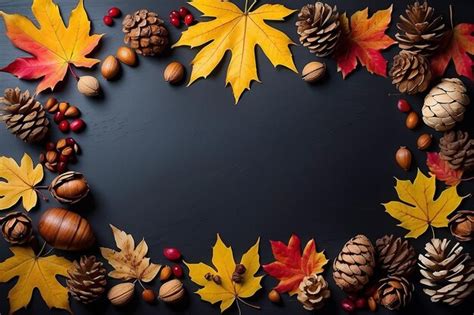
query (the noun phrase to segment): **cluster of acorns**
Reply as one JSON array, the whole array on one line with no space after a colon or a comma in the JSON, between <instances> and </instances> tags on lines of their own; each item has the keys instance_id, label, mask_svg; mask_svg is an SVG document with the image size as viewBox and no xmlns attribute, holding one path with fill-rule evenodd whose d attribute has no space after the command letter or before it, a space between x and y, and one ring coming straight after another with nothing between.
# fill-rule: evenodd
<instances>
[{"instance_id":1,"label":"cluster of acorns","mask_svg":"<svg viewBox=\"0 0 474 315\"><path fill-rule=\"evenodd\" d=\"M424 287L423 291L430 296L433 302L443 302L454 306L460 303L473 291L472 280L474 273L474 267L469 254L462 251L462 247L457 243L450 247L450 241L446 240L433 239L425 245L426 253L421 254L417 257L414 249L407 241L392 235L383 237L377 240L375 247L365 235L357 235L346 243L333 263L333 277L336 284L350 296L340 303L344 310L352 312L359 308L368 308L372 311L376 310L378 304L390 310L399 310L405 307L411 300L414 287L410 280L418 262L422 278L420 282ZM381 274L380 279L373 279L375 274Z\"/></svg>"}]
</instances>

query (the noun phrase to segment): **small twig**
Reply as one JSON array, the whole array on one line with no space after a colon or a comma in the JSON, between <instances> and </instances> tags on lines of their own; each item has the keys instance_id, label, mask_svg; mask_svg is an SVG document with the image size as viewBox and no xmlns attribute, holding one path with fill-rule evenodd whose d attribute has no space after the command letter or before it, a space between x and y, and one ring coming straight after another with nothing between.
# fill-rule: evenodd
<instances>
[{"instance_id":1,"label":"small twig","mask_svg":"<svg viewBox=\"0 0 474 315\"><path fill-rule=\"evenodd\" d=\"M247 13L248 0L245 0L244 13Z\"/></svg>"},{"instance_id":2,"label":"small twig","mask_svg":"<svg viewBox=\"0 0 474 315\"><path fill-rule=\"evenodd\" d=\"M254 0L253 2L248 9L247 12L250 12L255 4L256 4L257 0Z\"/></svg>"},{"instance_id":3,"label":"small twig","mask_svg":"<svg viewBox=\"0 0 474 315\"><path fill-rule=\"evenodd\" d=\"M262 308L259 306L257 306L249 303L245 301L238 296L236 296L237 301L239 301L248 306L255 309L259 310Z\"/></svg>"},{"instance_id":4,"label":"small twig","mask_svg":"<svg viewBox=\"0 0 474 315\"><path fill-rule=\"evenodd\" d=\"M46 242L44 242L39 252L36 257L42 256L41 255L46 245Z\"/></svg>"},{"instance_id":5,"label":"small twig","mask_svg":"<svg viewBox=\"0 0 474 315\"><path fill-rule=\"evenodd\" d=\"M461 181L469 181L474 179L474 177L471 177L467 178L461 179Z\"/></svg>"},{"instance_id":6,"label":"small twig","mask_svg":"<svg viewBox=\"0 0 474 315\"><path fill-rule=\"evenodd\" d=\"M142 283L138 278L137 280L138 282L143 289L143 290L147 290L146 289Z\"/></svg>"},{"instance_id":7,"label":"small twig","mask_svg":"<svg viewBox=\"0 0 474 315\"><path fill-rule=\"evenodd\" d=\"M48 186L42 185L44 186L37 186L33 187L36 189L47 190L49 189L49 186Z\"/></svg>"},{"instance_id":8,"label":"small twig","mask_svg":"<svg viewBox=\"0 0 474 315\"><path fill-rule=\"evenodd\" d=\"M43 256L48 256L54 249L55 248L51 248L48 250L49 251L42 255Z\"/></svg>"},{"instance_id":9,"label":"small twig","mask_svg":"<svg viewBox=\"0 0 474 315\"><path fill-rule=\"evenodd\" d=\"M449 8L450 14L450 18L451 28L454 29L453 16L453 7L450 3Z\"/></svg>"},{"instance_id":10,"label":"small twig","mask_svg":"<svg viewBox=\"0 0 474 315\"><path fill-rule=\"evenodd\" d=\"M238 310L239 315L242 315L241 308L240 309L239 299L237 299L236 302Z\"/></svg>"},{"instance_id":11,"label":"small twig","mask_svg":"<svg viewBox=\"0 0 474 315\"><path fill-rule=\"evenodd\" d=\"M436 238L435 233L433 226L430 225L432 233L432 239L435 239Z\"/></svg>"},{"instance_id":12,"label":"small twig","mask_svg":"<svg viewBox=\"0 0 474 315\"><path fill-rule=\"evenodd\" d=\"M68 68L72 74L74 78L78 81L79 79L79 77L75 71L70 63L68 64Z\"/></svg>"}]
</instances>

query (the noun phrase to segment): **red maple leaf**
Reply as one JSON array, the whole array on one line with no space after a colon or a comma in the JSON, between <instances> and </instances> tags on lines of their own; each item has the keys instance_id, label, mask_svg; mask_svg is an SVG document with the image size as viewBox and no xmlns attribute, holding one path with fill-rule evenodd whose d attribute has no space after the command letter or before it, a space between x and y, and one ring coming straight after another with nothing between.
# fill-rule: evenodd
<instances>
[{"instance_id":1,"label":"red maple leaf","mask_svg":"<svg viewBox=\"0 0 474 315\"><path fill-rule=\"evenodd\" d=\"M444 182L448 185L453 186L459 184L461 180L463 174L463 170L454 170L450 168L447 162L440 158L439 153L435 152L427 152L427 160L426 162L431 174L435 176L439 180Z\"/></svg>"},{"instance_id":2,"label":"red maple leaf","mask_svg":"<svg viewBox=\"0 0 474 315\"><path fill-rule=\"evenodd\" d=\"M291 295L298 293L298 287L303 278L314 273L319 273L323 272L323 267L328 261L323 252L316 252L316 245L314 239L311 239L306 245L301 255L301 243L299 237L293 234L290 239L287 245L279 241L270 241L274 257L277 261L262 266L266 273L280 281L275 290L281 293L287 292Z\"/></svg>"},{"instance_id":3,"label":"red maple leaf","mask_svg":"<svg viewBox=\"0 0 474 315\"><path fill-rule=\"evenodd\" d=\"M350 24L345 12L340 18L343 34L341 41L334 55L337 62L338 69L342 74L344 78L356 68L359 61L371 73L386 77L387 61L379 51L397 43L385 33L391 20L392 5L390 7L384 10L380 10L373 14L372 17L368 18L368 8L357 12L352 15Z\"/></svg>"},{"instance_id":4,"label":"red maple leaf","mask_svg":"<svg viewBox=\"0 0 474 315\"><path fill-rule=\"evenodd\" d=\"M457 25L451 32L448 43L444 49L441 49L439 53L432 58L431 63L433 74L437 76L443 76L450 61L452 58L457 73L474 81L473 70L472 70L474 63L469 54L474 56L474 36L472 35L474 32L474 24L463 23Z\"/></svg>"}]
</instances>

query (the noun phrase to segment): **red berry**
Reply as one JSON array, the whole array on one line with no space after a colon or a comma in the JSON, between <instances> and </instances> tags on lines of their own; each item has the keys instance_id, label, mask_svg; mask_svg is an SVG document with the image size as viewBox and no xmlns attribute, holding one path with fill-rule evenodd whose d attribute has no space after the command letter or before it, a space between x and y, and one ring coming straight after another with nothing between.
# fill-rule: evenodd
<instances>
[{"instance_id":1,"label":"red berry","mask_svg":"<svg viewBox=\"0 0 474 315\"><path fill-rule=\"evenodd\" d=\"M174 10L170 12L170 19L174 17L177 17L175 18L180 19L180 15L178 11Z\"/></svg>"},{"instance_id":2,"label":"red berry","mask_svg":"<svg viewBox=\"0 0 474 315\"><path fill-rule=\"evenodd\" d=\"M185 16L189 14L189 12L187 8L185 7L180 7L178 13L179 11L179 16L180 14L181 18L185 18Z\"/></svg>"},{"instance_id":3,"label":"red berry","mask_svg":"<svg viewBox=\"0 0 474 315\"><path fill-rule=\"evenodd\" d=\"M67 163L63 162L59 162L57 165L57 169L58 173L64 173L67 169Z\"/></svg>"},{"instance_id":4,"label":"red berry","mask_svg":"<svg viewBox=\"0 0 474 315\"><path fill-rule=\"evenodd\" d=\"M108 10L108 15L113 18L116 18L120 16L121 15L121 11L120 9L116 7L113 7Z\"/></svg>"},{"instance_id":5,"label":"red berry","mask_svg":"<svg viewBox=\"0 0 474 315\"><path fill-rule=\"evenodd\" d=\"M59 158L59 161L62 162L67 163L69 160L69 156L63 155L61 154Z\"/></svg>"},{"instance_id":6,"label":"red berry","mask_svg":"<svg viewBox=\"0 0 474 315\"><path fill-rule=\"evenodd\" d=\"M367 300L365 298L362 297L358 298L355 302L355 307L358 309L365 309L367 306Z\"/></svg>"},{"instance_id":7,"label":"red berry","mask_svg":"<svg viewBox=\"0 0 474 315\"><path fill-rule=\"evenodd\" d=\"M107 15L103 17L103 23L108 26L112 26L114 22L112 17L108 15Z\"/></svg>"},{"instance_id":8,"label":"red berry","mask_svg":"<svg viewBox=\"0 0 474 315\"><path fill-rule=\"evenodd\" d=\"M168 260L175 261L179 260L181 258L181 254L179 250L175 248L164 248L163 253L163 254Z\"/></svg>"},{"instance_id":9,"label":"red berry","mask_svg":"<svg viewBox=\"0 0 474 315\"><path fill-rule=\"evenodd\" d=\"M70 129L70 125L68 121L66 120L64 120L60 122L58 126L60 130L60 131L64 133L69 132Z\"/></svg>"},{"instance_id":10,"label":"red berry","mask_svg":"<svg viewBox=\"0 0 474 315\"><path fill-rule=\"evenodd\" d=\"M68 146L72 146L76 143L74 139L70 137L66 138L66 143Z\"/></svg>"},{"instance_id":11,"label":"red berry","mask_svg":"<svg viewBox=\"0 0 474 315\"><path fill-rule=\"evenodd\" d=\"M181 278L183 275L183 270L181 266L179 265L175 265L172 267L172 271L173 273L176 278Z\"/></svg>"},{"instance_id":12,"label":"red berry","mask_svg":"<svg viewBox=\"0 0 474 315\"><path fill-rule=\"evenodd\" d=\"M409 103L404 99L400 99L397 103L397 106L400 111L406 113L411 111L411 107Z\"/></svg>"},{"instance_id":13,"label":"red berry","mask_svg":"<svg viewBox=\"0 0 474 315\"><path fill-rule=\"evenodd\" d=\"M184 23L188 26L192 25L194 21L194 18L192 14L187 14L184 19Z\"/></svg>"},{"instance_id":14,"label":"red berry","mask_svg":"<svg viewBox=\"0 0 474 315\"><path fill-rule=\"evenodd\" d=\"M349 312L349 313L354 311L355 309L355 305L353 301L348 298L341 300L341 306L344 311Z\"/></svg>"},{"instance_id":15,"label":"red berry","mask_svg":"<svg viewBox=\"0 0 474 315\"><path fill-rule=\"evenodd\" d=\"M49 151L54 151L56 150L56 146L55 143L52 142L48 142L46 145L46 150Z\"/></svg>"},{"instance_id":16,"label":"red berry","mask_svg":"<svg viewBox=\"0 0 474 315\"><path fill-rule=\"evenodd\" d=\"M174 16L170 18L170 22L173 26L178 27L180 26L180 19L176 17L174 17Z\"/></svg>"},{"instance_id":17,"label":"red berry","mask_svg":"<svg viewBox=\"0 0 474 315\"><path fill-rule=\"evenodd\" d=\"M55 113L53 117L53 120L58 124L64 120L65 118L64 114L59 111Z\"/></svg>"},{"instance_id":18,"label":"red berry","mask_svg":"<svg viewBox=\"0 0 474 315\"><path fill-rule=\"evenodd\" d=\"M78 132L82 131L85 127L86 126L85 121L79 118L74 120L73 120L70 125L72 131L77 133Z\"/></svg>"},{"instance_id":19,"label":"red berry","mask_svg":"<svg viewBox=\"0 0 474 315\"><path fill-rule=\"evenodd\" d=\"M151 304L155 302L156 300L156 295L154 291L150 289L144 289L142 293L142 297L144 301Z\"/></svg>"}]
</instances>

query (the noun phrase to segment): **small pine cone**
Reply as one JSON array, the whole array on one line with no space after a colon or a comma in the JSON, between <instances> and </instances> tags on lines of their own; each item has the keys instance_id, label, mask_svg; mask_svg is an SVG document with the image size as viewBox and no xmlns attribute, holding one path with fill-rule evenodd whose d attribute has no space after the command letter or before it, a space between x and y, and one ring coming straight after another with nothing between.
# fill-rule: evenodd
<instances>
[{"instance_id":1,"label":"small pine cone","mask_svg":"<svg viewBox=\"0 0 474 315\"><path fill-rule=\"evenodd\" d=\"M408 276L413 272L417 262L416 254L414 248L408 242L408 241L401 238L396 238L392 235L386 235L376 241L377 259L378 266L389 276L395 276L404 277Z\"/></svg>"},{"instance_id":2,"label":"small pine cone","mask_svg":"<svg viewBox=\"0 0 474 315\"><path fill-rule=\"evenodd\" d=\"M299 39L301 44L307 48L318 57L324 57L333 53L336 47L341 34L341 30L339 16L336 5L332 8L327 4L321 2L317 2L314 4L308 4L302 7L298 15L298 19L296 23L298 33L300 37Z\"/></svg>"},{"instance_id":3,"label":"small pine cone","mask_svg":"<svg viewBox=\"0 0 474 315\"><path fill-rule=\"evenodd\" d=\"M427 58L423 56L403 49L399 54L394 56L394 62L389 74L391 76L392 82L397 88L402 93L414 94L426 91L428 89L431 79L432 79L431 66Z\"/></svg>"},{"instance_id":4,"label":"small pine cone","mask_svg":"<svg viewBox=\"0 0 474 315\"><path fill-rule=\"evenodd\" d=\"M125 33L124 42L134 49L135 49L137 53L146 56L160 55L168 47L169 41L169 35L168 31L164 25L164 21L158 18L158 15L154 12L149 11L145 9L141 9L132 14L126 15L122 23L122 31Z\"/></svg>"},{"instance_id":5,"label":"small pine cone","mask_svg":"<svg viewBox=\"0 0 474 315\"><path fill-rule=\"evenodd\" d=\"M451 241L444 239L433 239L425 245L426 254L419 254L419 260L420 272L422 276L420 283L426 287L422 290L430 297L432 302L443 302L452 305L458 305L474 291L474 265L469 254L463 252L463 248L457 241L451 248L449 245Z\"/></svg>"},{"instance_id":6,"label":"small pine cone","mask_svg":"<svg viewBox=\"0 0 474 315\"><path fill-rule=\"evenodd\" d=\"M440 156L443 160L447 162L450 167L455 170L460 169L467 172L474 169L474 139L470 138L468 132L458 131L457 132L453 131L450 131L444 134L444 136L440 139L439 143L440 151Z\"/></svg>"},{"instance_id":7,"label":"small pine cone","mask_svg":"<svg viewBox=\"0 0 474 315\"><path fill-rule=\"evenodd\" d=\"M298 301L302 303L305 309L311 311L321 309L325 304L326 299L330 298L330 292L327 281L320 275L314 274L303 278L299 286L299 291L297 297Z\"/></svg>"},{"instance_id":8,"label":"small pine cone","mask_svg":"<svg viewBox=\"0 0 474 315\"><path fill-rule=\"evenodd\" d=\"M18 87L14 89L8 87L4 92L4 96L0 98L0 120L4 121L9 131L24 141L29 143L38 142L44 139L49 129L49 121L46 115L46 113L41 103L31 96L28 90L22 92Z\"/></svg>"},{"instance_id":9,"label":"small pine cone","mask_svg":"<svg viewBox=\"0 0 474 315\"><path fill-rule=\"evenodd\" d=\"M0 219L0 223L2 223L2 233L6 241L13 245L22 245L28 243L32 238L33 228L32 224L32 220L25 214L21 212L13 212L8 214L4 217Z\"/></svg>"},{"instance_id":10,"label":"small pine cone","mask_svg":"<svg viewBox=\"0 0 474 315\"><path fill-rule=\"evenodd\" d=\"M471 241L472 239L474 228L474 210L459 210L454 217L451 218L449 222L449 227L452 235L459 241Z\"/></svg>"},{"instance_id":11,"label":"small pine cone","mask_svg":"<svg viewBox=\"0 0 474 315\"><path fill-rule=\"evenodd\" d=\"M400 50L408 50L420 55L427 56L431 56L438 49L446 34L446 28L441 15L436 16L433 8L429 6L425 0L422 5L418 1L411 5L408 5L405 12L406 16L400 15L400 21L396 24L399 31L395 36L399 43Z\"/></svg>"},{"instance_id":12,"label":"small pine cone","mask_svg":"<svg viewBox=\"0 0 474 315\"><path fill-rule=\"evenodd\" d=\"M105 287L107 283L106 278L106 270L103 266L102 262L96 260L96 256L82 256L79 262L74 260L72 267L68 270L69 278L67 281L67 287L72 297L82 303L87 304L95 301L100 298L105 291Z\"/></svg>"},{"instance_id":13,"label":"small pine cone","mask_svg":"<svg viewBox=\"0 0 474 315\"><path fill-rule=\"evenodd\" d=\"M433 87L425 97L422 109L423 120L426 125L438 131L446 131L454 127L455 123L462 121L467 107L470 102L466 88L461 80L454 78L449 79L445 78L440 83Z\"/></svg>"},{"instance_id":14,"label":"small pine cone","mask_svg":"<svg viewBox=\"0 0 474 315\"><path fill-rule=\"evenodd\" d=\"M363 235L357 235L351 239L346 243L337 257L334 261L333 266L333 277L337 285L346 292L356 292L361 290L369 281L374 272L375 264L375 251L373 245L367 237Z\"/></svg>"},{"instance_id":15,"label":"small pine cone","mask_svg":"<svg viewBox=\"0 0 474 315\"><path fill-rule=\"evenodd\" d=\"M414 288L413 284L406 279L402 277L392 276L388 277L380 280L378 284L377 290L375 295L378 303L386 308L390 310L399 310L407 305L411 301L412 295Z\"/></svg>"}]
</instances>

